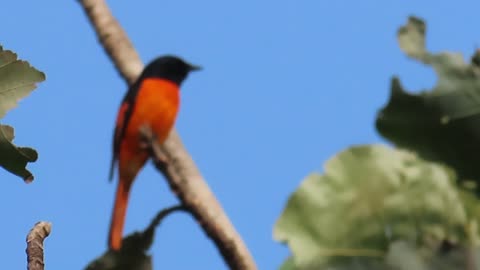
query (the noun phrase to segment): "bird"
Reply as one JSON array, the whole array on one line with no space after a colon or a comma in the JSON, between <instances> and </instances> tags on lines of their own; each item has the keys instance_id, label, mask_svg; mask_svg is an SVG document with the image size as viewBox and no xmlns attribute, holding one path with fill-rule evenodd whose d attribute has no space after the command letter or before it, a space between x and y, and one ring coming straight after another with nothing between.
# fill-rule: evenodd
<instances>
[{"instance_id":1,"label":"bird","mask_svg":"<svg viewBox=\"0 0 480 270\"><path fill-rule=\"evenodd\" d=\"M174 55L164 55L155 59L145 67L138 79L130 86L121 103L117 115L113 139L113 152L109 176L110 182L113 178L115 167L118 162L118 181L109 231L108 244L110 250L119 251L122 246L122 236L130 190L138 173L144 166L149 156L142 144L139 129L146 124L153 132L156 140L160 145L165 141L175 123L180 103L180 86L190 72L200 70L200 66L193 65Z\"/></svg>"}]
</instances>

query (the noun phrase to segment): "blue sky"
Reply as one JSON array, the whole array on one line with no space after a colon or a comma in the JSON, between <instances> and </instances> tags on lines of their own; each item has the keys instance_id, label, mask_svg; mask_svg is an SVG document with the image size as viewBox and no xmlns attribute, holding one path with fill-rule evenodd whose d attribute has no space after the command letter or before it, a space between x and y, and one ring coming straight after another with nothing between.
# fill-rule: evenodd
<instances>
[{"instance_id":1,"label":"blue sky","mask_svg":"<svg viewBox=\"0 0 480 270\"><path fill-rule=\"evenodd\" d=\"M427 47L434 51L449 50L460 51L468 58L478 44L478 1L364 1L274 0L215 1L141 0L136 1L110 1L111 10L126 30L144 62L164 53L178 54L193 63L204 66L204 71L190 75L183 87L181 111L176 126L187 148L253 254L260 269L276 269L289 254L288 249L272 240L272 229L289 195L309 172L322 170L322 164L335 153L353 144L382 142L373 127L376 111L387 102L390 76L398 74L407 89L417 90L430 87L436 82L432 71L406 58L398 49L395 33L411 14L419 16L428 22ZM49 6L43 1L6 1L2 6L0 43L47 74L47 80L1 121L16 128L16 144L34 146L39 152L39 161L29 166L36 176L34 184L26 185L18 178L0 170L1 187L0 194L3 238L2 265L12 269L25 265L25 235L36 221L45 220L53 222L53 233L46 241L46 261L48 269L81 269L92 259L104 252L115 184L107 182L113 124L119 103L126 90L126 86L97 42L91 27L77 1L58 1ZM188 215L178 214L168 218L158 231L153 249L155 269L226 269L215 248ZM149 164L135 181L126 224L126 233L143 228L157 211L176 202L162 177Z\"/></svg>"}]
</instances>

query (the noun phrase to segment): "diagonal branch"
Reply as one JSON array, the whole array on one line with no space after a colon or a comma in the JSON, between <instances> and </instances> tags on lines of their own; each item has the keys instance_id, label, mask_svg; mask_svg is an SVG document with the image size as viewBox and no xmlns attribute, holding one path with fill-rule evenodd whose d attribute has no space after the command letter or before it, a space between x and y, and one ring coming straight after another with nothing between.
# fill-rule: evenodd
<instances>
[{"instance_id":1,"label":"diagonal branch","mask_svg":"<svg viewBox=\"0 0 480 270\"><path fill-rule=\"evenodd\" d=\"M185 149L176 131L173 130L164 145L160 146L152 141L151 146L154 160L158 160L159 155L166 157L169 166L162 166L164 174L170 185L179 198L201 225L205 232L214 242L224 259L231 269L251 270L256 269L253 259L239 234L238 234L197 168L192 159ZM133 83L142 70L143 66L132 44L119 24L112 15L104 0L79 0L81 4L95 29L100 42L122 76L129 84Z\"/></svg>"},{"instance_id":2,"label":"diagonal branch","mask_svg":"<svg viewBox=\"0 0 480 270\"><path fill-rule=\"evenodd\" d=\"M43 242L46 237L50 234L51 230L51 224L47 222L37 222L28 234L26 239L27 243L27 247L26 251L27 255L27 265L28 263L27 270L44 270L44 253Z\"/></svg>"},{"instance_id":3,"label":"diagonal branch","mask_svg":"<svg viewBox=\"0 0 480 270\"><path fill-rule=\"evenodd\" d=\"M143 65L135 49L124 31L111 13L105 1L101 0L79 0L97 34L97 37L122 77L126 80L128 84L132 84L139 75L143 68Z\"/></svg>"}]
</instances>

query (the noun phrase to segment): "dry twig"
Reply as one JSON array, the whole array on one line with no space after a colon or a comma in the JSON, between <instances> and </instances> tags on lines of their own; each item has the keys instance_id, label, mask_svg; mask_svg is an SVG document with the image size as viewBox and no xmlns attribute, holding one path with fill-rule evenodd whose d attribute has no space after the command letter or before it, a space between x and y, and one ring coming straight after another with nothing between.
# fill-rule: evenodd
<instances>
[{"instance_id":1,"label":"dry twig","mask_svg":"<svg viewBox=\"0 0 480 270\"><path fill-rule=\"evenodd\" d=\"M37 222L28 234L26 239L27 245L26 251L27 255L27 270L44 270L44 255L43 242L46 237L50 234L51 230L51 224L47 222Z\"/></svg>"}]
</instances>

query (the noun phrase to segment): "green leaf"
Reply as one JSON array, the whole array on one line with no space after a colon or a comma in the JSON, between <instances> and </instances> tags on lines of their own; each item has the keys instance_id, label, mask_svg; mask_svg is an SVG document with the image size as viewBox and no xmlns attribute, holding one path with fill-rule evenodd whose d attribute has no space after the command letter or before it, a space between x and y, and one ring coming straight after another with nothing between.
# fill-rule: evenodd
<instances>
[{"instance_id":1,"label":"green leaf","mask_svg":"<svg viewBox=\"0 0 480 270\"><path fill-rule=\"evenodd\" d=\"M274 228L274 239L287 243L292 252L295 269L382 269L389 260L394 262L396 257L389 253L392 243L399 240L430 250L439 250L445 240L454 243L467 243L469 236L465 229L469 219L460 194L456 188L455 181L456 177L452 170L432 162L428 162L419 158L411 152L396 150L381 145L353 147L340 153L326 163L324 175L314 174L307 177L289 199L287 205ZM474 231L475 237L478 237L478 231Z\"/></svg>"},{"instance_id":2,"label":"green leaf","mask_svg":"<svg viewBox=\"0 0 480 270\"><path fill-rule=\"evenodd\" d=\"M458 174L460 179L473 179L480 183L480 172L477 161L480 153L480 69L477 64L466 63L461 54L451 53L430 53L425 48L425 24L421 19L411 17L405 26L401 27L398 33L400 48L410 57L432 67L435 71L438 77L437 83L433 89L416 94L408 93L402 86L399 79L395 77L392 79L390 99L387 104L377 115L376 126L380 134L400 147L414 150L423 158L444 163L454 168ZM473 58L474 63L479 59Z\"/></svg>"},{"instance_id":3,"label":"green leaf","mask_svg":"<svg viewBox=\"0 0 480 270\"><path fill-rule=\"evenodd\" d=\"M294 261L292 257L290 257L280 266L279 270L292 270L296 269L295 266Z\"/></svg>"},{"instance_id":4,"label":"green leaf","mask_svg":"<svg viewBox=\"0 0 480 270\"><path fill-rule=\"evenodd\" d=\"M16 106L17 101L27 95L36 88L36 83L41 82L45 80L45 74L30 66L28 62L19 60L17 59L17 55L11 51L5 50L0 46L0 119L6 114L6 112Z\"/></svg>"},{"instance_id":5,"label":"green leaf","mask_svg":"<svg viewBox=\"0 0 480 270\"><path fill-rule=\"evenodd\" d=\"M25 182L29 183L29 182L33 181L33 175L25 168L28 162L33 162L37 160L38 156L37 152L34 149L26 147L18 147L12 144L14 137L14 130L12 127L5 125L0 125L0 164L3 168L12 173L23 178Z\"/></svg>"},{"instance_id":6,"label":"green leaf","mask_svg":"<svg viewBox=\"0 0 480 270\"><path fill-rule=\"evenodd\" d=\"M405 26L401 27L398 32L398 38L399 44L402 49L407 55L421 59L426 56L425 47L425 25L423 21L414 17L409 17L409 23Z\"/></svg>"},{"instance_id":7,"label":"green leaf","mask_svg":"<svg viewBox=\"0 0 480 270\"><path fill-rule=\"evenodd\" d=\"M444 270L467 269L478 269L468 266L469 260L473 258L475 260L477 250L458 246L454 246L447 250L435 250L435 251L419 248L412 244L402 241L396 241L391 244L386 260L386 264L391 268L388 269L405 270ZM472 264L477 266L476 262Z\"/></svg>"},{"instance_id":8,"label":"green leaf","mask_svg":"<svg viewBox=\"0 0 480 270\"><path fill-rule=\"evenodd\" d=\"M402 241L398 241L391 244L389 251L386 257L386 264L395 267L399 270L419 270L428 269L425 263L419 255L415 247L412 245Z\"/></svg>"},{"instance_id":9,"label":"green leaf","mask_svg":"<svg viewBox=\"0 0 480 270\"><path fill-rule=\"evenodd\" d=\"M18 100L24 97L36 88L36 83L40 82L45 80L45 74L30 66L28 62L17 59L17 55L11 51L5 50L0 45L0 119L11 109L16 106ZM0 166L12 173L23 178L25 182L29 183L34 179L33 175L26 168L27 163L36 161L38 156L37 152L34 149L26 147L18 147L13 144L14 130L11 126L0 125Z\"/></svg>"}]
</instances>

